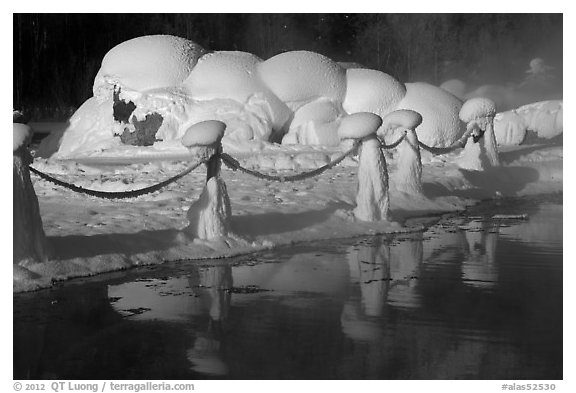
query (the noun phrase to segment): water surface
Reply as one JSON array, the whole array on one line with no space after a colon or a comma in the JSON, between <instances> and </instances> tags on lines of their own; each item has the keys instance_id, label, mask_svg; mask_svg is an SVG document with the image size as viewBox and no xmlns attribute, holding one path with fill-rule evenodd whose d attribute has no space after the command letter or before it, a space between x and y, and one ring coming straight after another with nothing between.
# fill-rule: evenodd
<instances>
[{"instance_id":1,"label":"water surface","mask_svg":"<svg viewBox=\"0 0 576 393\"><path fill-rule=\"evenodd\" d=\"M49 290L14 296L14 379L199 379L218 378L245 379L562 379L562 199L561 195L538 200L495 202L472 210L465 216L454 216L441 221L424 232L408 235L344 240L300 245L236 259L182 262L137 269L68 282ZM494 214L528 214L528 218L491 219Z\"/></svg>"}]
</instances>

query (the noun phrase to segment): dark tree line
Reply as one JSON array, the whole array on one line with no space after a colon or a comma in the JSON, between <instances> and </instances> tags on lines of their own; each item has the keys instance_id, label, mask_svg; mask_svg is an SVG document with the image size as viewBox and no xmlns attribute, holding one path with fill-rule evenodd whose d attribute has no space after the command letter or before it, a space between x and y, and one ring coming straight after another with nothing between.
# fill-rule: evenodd
<instances>
[{"instance_id":1,"label":"dark tree line","mask_svg":"<svg viewBox=\"0 0 576 393\"><path fill-rule=\"evenodd\" d=\"M541 57L556 68L561 77L563 14L13 14L13 45L14 53L13 98L15 107L34 108L35 117L51 118L65 117L91 95L92 83L106 52L119 43L138 36L153 34L171 34L187 38L210 50L237 50L251 52L264 59L289 50L308 50L321 53L337 61L359 63L367 67L384 71L403 81L420 80L438 84L448 78L457 77L473 83L498 83L521 79L531 58Z\"/></svg>"}]
</instances>

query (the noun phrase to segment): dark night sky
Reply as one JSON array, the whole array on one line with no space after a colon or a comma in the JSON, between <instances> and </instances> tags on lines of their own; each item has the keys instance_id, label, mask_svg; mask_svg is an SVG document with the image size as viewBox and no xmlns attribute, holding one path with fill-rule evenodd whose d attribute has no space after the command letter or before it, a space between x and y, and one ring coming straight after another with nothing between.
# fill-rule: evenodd
<instances>
[{"instance_id":1,"label":"dark night sky","mask_svg":"<svg viewBox=\"0 0 576 393\"><path fill-rule=\"evenodd\" d=\"M562 71L562 42L563 14L13 14L14 83L13 98L15 107L35 108L40 117L63 117L92 95L91 86L103 56L114 46L128 39L147 34L172 34L187 38L210 50L237 50L251 52L265 59L287 50L309 50L321 53L337 61L356 62L388 73L403 81L419 80L437 84L454 76L473 84L517 82L522 78L531 58L540 57L555 68L561 81Z\"/></svg>"}]
</instances>

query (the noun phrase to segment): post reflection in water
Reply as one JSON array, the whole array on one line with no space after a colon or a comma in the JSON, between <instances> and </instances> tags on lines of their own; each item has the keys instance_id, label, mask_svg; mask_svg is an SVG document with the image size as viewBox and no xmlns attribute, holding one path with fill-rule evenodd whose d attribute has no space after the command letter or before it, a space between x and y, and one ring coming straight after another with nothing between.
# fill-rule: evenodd
<instances>
[{"instance_id":1,"label":"post reflection in water","mask_svg":"<svg viewBox=\"0 0 576 393\"><path fill-rule=\"evenodd\" d=\"M170 379L219 378L242 379L553 379L562 377L562 231L541 231L562 224L562 209L555 206L531 212L529 221L505 221L459 217L443 226L438 225L425 232L296 246L228 260L196 261L114 274L111 279L93 278L80 285L67 285L48 291L14 296L14 378L91 379Z\"/></svg>"},{"instance_id":2,"label":"post reflection in water","mask_svg":"<svg viewBox=\"0 0 576 393\"><path fill-rule=\"evenodd\" d=\"M498 273L495 261L496 249L498 239L499 225L497 221L483 221L471 221L462 233L464 237L464 246L465 256L462 262L462 279L464 284L479 288L492 288L497 284L498 278Z\"/></svg>"}]
</instances>

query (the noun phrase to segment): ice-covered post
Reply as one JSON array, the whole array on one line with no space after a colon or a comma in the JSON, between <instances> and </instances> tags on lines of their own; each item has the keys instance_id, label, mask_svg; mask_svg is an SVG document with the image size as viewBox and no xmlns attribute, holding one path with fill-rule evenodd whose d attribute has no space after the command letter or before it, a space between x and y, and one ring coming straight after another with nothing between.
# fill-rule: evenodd
<instances>
[{"instance_id":1,"label":"ice-covered post","mask_svg":"<svg viewBox=\"0 0 576 393\"><path fill-rule=\"evenodd\" d=\"M365 111L348 116L343 119L338 130L338 134L341 140L351 139L361 141L359 149L358 186L354 216L360 221L374 221L387 220L389 208L388 185L388 175L386 163L376 132L382 123L382 119L377 115Z\"/></svg>"},{"instance_id":2,"label":"ice-covered post","mask_svg":"<svg viewBox=\"0 0 576 393\"><path fill-rule=\"evenodd\" d=\"M182 144L188 148L192 154L201 159L207 160L207 180L199 199L192 204L187 214L189 224L186 231L197 239L214 239L228 235L230 226L231 208L226 186L220 175L220 154L222 150L221 142L226 126L222 121L210 120L195 124L188 128L182 140Z\"/></svg>"},{"instance_id":3,"label":"ice-covered post","mask_svg":"<svg viewBox=\"0 0 576 393\"><path fill-rule=\"evenodd\" d=\"M399 192L403 192L409 195L422 195L422 167L420 151L417 134L415 130L422 122L422 116L417 112L410 110L397 110L390 113L383 118L383 124L380 132L385 132L390 131L396 134L404 133L404 138L397 148L397 169L393 176L394 184Z\"/></svg>"},{"instance_id":4,"label":"ice-covered post","mask_svg":"<svg viewBox=\"0 0 576 393\"><path fill-rule=\"evenodd\" d=\"M500 165L494 131L493 121L496 114L496 109L495 104L492 100L481 97L468 99L461 108L459 116L461 120L467 124L466 131L470 133L474 141L468 141L460 158L458 164L461 168L471 170L485 170L491 167Z\"/></svg>"},{"instance_id":5,"label":"ice-covered post","mask_svg":"<svg viewBox=\"0 0 576 393\"><path fill-rule=\"evenodd\" d=\"M13 123L13 263L23 265L30 263L47 261L48 255L48 247L40 216L38 200L31 182L28 165L32 163L32 157L27 147L32 137L31 128L25 124Z\"/></svg>"}]
</instances>

